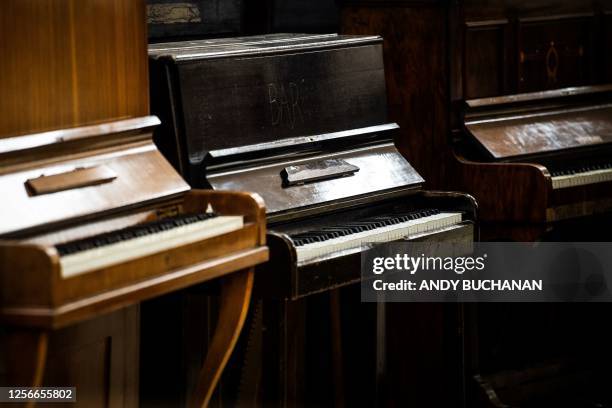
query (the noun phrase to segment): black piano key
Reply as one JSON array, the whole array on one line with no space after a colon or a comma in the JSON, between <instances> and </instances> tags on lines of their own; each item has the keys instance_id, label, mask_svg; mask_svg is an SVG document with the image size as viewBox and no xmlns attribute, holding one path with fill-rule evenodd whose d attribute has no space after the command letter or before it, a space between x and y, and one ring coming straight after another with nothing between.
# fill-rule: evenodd
<instances>
[{"instance_id":1,"label":"black piano key","mask_svg":"<svg viewBox=\"0 0 612 408\"><path fill-rule=\"evenodd\" d=\"M116 243L157 233L204 220L218 216L214 213L202 213L198 214L186 214L175 217L158 220L136 225L113 231L104 233L89 237L60 244L55 246L60 256L63 256L113 244Z\"/></svg>"},{"instance_id":2,"label":"black piano key","mask_svg":"<svg viewBox=\"0 0 612 408\"><path fill-rule=\"evenodd\" d=\"M291 236L293 242L296 247L316 242L321 242L366 231L370 231L381 228L441 213L436 209L424 209L414 211L407 213L370 217L358 220L354 220L347 223L324 227L319 230L308 231L295 234Z\"/></svg>"},{"instance_id":3,"label":"black piano key","mask_svg":"<svg viewBox=\"0 0 612 408\"><path fill-rule=\"evenodd\" d=\"M573 175L584 173L597 170L607 170L612 168L612 162L599 162L601 163L583 164L577 165L561 168L551 169L550 173L553 177Z\"/></svg>"}]
</instances>

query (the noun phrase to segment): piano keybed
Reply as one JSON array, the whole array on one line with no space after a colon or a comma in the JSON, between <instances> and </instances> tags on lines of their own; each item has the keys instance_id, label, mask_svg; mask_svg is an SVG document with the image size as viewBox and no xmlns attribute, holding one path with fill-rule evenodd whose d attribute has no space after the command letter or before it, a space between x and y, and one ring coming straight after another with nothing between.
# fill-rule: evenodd
<instances>
[{"instance_id":1,"label":"piano keybed","mask_svg":"<svg viewBox=\"0 0 612 408\"><path fill-rule=\"evenodd\" d=\"M243 216L223 216L210 212L195 214L183 214L135 225L117 230L95 235L85 238L54 245L60 257L61 277L67 278L156 253L209 238L243 228Z\"/></svg>"},{"instance_id":2,"label":"piano keybed","mask_svg":"<svg viewBox=\"0 0 612 408\"><path fill-rule=\"evenodd\" d=\"M551 170L552 181L553 189L559 189L612 181L612 163L608 162L602 162L604 163L588 164L560 169Z\"/></svg>"},{"instance_id":3,"label":"piano keybed","mask_svg":"<svg viewBox=\"0 0 612 408\"><path fill-rule=\"evenodd\" d=\"M360 248L363 244L389 242L419 234L425 234L461 223L464 217L461 212L442 212L437 209L423 209L400 214L373 216L300 233L291 236L297 252L298 264L332 254L340 254L345 251Z\"/></svg>"}]
</instances>

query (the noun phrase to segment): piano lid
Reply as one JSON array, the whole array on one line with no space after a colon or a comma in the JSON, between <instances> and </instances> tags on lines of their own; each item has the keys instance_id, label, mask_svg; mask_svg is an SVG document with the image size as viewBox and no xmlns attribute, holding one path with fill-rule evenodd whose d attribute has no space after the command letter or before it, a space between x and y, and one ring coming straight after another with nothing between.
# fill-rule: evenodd
<instances>
[{"instance_id":1,"label":"piano lid","mask_svg":"<svg viewBox=\"0 0 612 408\"><path fill-rule=\"evenodd\" d=\"M322 153L316 156L297 159L290 159L262 165L209 174L208 181L215 190L257 191L265 201L269 221L274 221L284 218L284 212L294 216L319 206L332 206L339 202L350 203L357 199L365 197L373 201L401 192L420 188L424 180L391 143L383 143L351 150L329 153Z\"/></svg>"},{"instance_id":2,"label":"piano lid","mask_svg":"<svg viewBox=\"0 0 612 408\"><path fill-rule=\"evenodd\" d=\"M160 122L157 118L150 116L18 137L0 140L0 189L6 197L0 203L0 235L9 235L20 232L49 229L58 224L77 222L86 218L145 206L171 198L189 190L188 186L157 150L152 141L152 128Z\"/></svg>"},{"instance_id":3,"label":"piano lid","mask_svg":"<svg viewBox=\"0 0 612 408\"><path fill-rule=\"evenodd\" d=\"M576 88L467 101L468 112L465 121L466 130L484 149L493 159L509 159L518 157L559 152L565 150L607 144L612 142L612 103L601 98L585 103L585 97L612 91L612 86L594 87ZM576 98L581 97L581 103L568 105L562 98Z\"/></svg>"},{"instance_id":4,"label":"piano lid","mask_svg":"<svg viewBox=\"0 0 612 408\"><path fill-rule=\"evenodd\" d=\"M154 59L167 58L177 61L181 61L206 58L206 59L245 55L263 55L272 53L291 52L303 50L311 50L364 44L382 41L380 36L364 36L329 34L276 33L263 35L176 42L149 44L149 56Z\"/></svg>"},{"instance_id":5,"label":"piano lid","mask_svg":"<svg viewBox=\"0 0 612 408\"><path fill-rule=\"evenodd\" d=\"M303 139L311 136L339 134L343 132L387 124L385 77L382 53L382 38L375 36L362 36L287 34L261 36L197 41L151 45L149 51L151 59L152 106L153 112L160 115L163 123L159 133L170 143L179 145L183 172L187 174L186 168L201 165L209 153L213 156L224 156L213 152L239 152L244 148L265 154L267 145L294 138Z\"/></svg>"}]
</instances>

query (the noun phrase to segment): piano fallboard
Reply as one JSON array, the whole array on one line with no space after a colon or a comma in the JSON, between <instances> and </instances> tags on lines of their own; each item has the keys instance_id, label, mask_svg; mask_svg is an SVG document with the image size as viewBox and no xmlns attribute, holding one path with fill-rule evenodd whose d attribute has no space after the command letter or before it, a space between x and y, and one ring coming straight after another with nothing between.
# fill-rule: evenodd
<instances>
[{"instance_id":1,"label":"piano fallboard","mask_svg":"<svg viewBox=\"0 0 612 408\"><path fill-rule=\"evenodd\" d=\"M508 221L552 222L610 211L612 201L612 85L593 86L479 99L466 101L462 137L455 145L455 154L458 160L463 188L476 196L481 204L483 220Z\"/></svg>"},{"instance_id":2,"label":"piano fallboard","mask_svg":"<svg viewBox=\"0 0 612 408\"><path fill-rule=\"evenodd\" d=\"M418 189L424 181L390 142L356 149L316 154L300 159L286 159L259 166L240 168L219 173L213 172L209 174L207 180L215 190L258 191L266 203L268 218L273 221L288 217L315 207L329 207L341 201L350 201L363 196L391 194L397 191L411 189ZM300 166L324 162L327 160L342 160L351 165L357 167L358 171L347 175L337 174L331 178L309 182L300 185L284 186L281 172L289 166Z\"/></svg>"},{"instance_id":3,"label":"piano fallboard","mask_svg":"<svg viewBox=\"0 0 612 408\"><path fill-rule=\"evenodd\" d=\"M612 144L612 105L601 105L526 114L520 114L497 118L467 121L465 127L469 133L486 151L495 160L514 160L520 157L549 154L563 152L573 149L593 147Z\"/></svg>"}]
</instances>

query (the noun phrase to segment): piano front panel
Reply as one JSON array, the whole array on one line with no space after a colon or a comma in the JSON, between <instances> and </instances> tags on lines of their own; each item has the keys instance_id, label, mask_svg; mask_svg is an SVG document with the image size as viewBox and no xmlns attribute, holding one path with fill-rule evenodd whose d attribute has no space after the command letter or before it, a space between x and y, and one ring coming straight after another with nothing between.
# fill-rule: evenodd
<instances>
[{"instance_id":1,"label":"piano front panel","mask_svg":"<svg viewBox=\"0 0 612 408\"><path fill-rule=\"evenodd\" d=\"M316 135L386 123L384 69L381 56L382 50L380 43L356 47L260 57L240 57L239 63L235 58L211 59L185 62L178 65L178 74L184 110L184 123L189 161L201 160L206 151L274 141L297 136Z\"/></svg>"},{"instance_id":2,"label":"piano front panel","mask_svg":"<svg viewBox=\"0 0 612 408\"><path fill-rule=\"evenodd\" d=\"M519 68L518 92L528 92L554 88L587 85L595 79L593 61L593 52L604 52L604 50L594 50L593 43L594 34L593 29L597 23L594 14L583 17L571 17L552 21L548 18L523 20L519 22L518 64Z\"/></svg>"},{"instance_id":3,"label":"piano front panel","mask_svg":"<svg viewBox=\"0 0 612 408\"><path fill-rule=\"evenodd\" d=\"M480 1L466 0L454 10L456 21L455 42L453 46L461 50L454 57L453 68L455 76L462 86L452 85L458 90L460 98L468 99L610 82L610 77L602 74L599 67L605 66L609 60L611 42L605 40L609 35L608 23L610 14L606 12L611 6L608 1L588 2L572 0L541 0L525 2L493 0L484 4Z\"/></svg>"}]
</instances>

